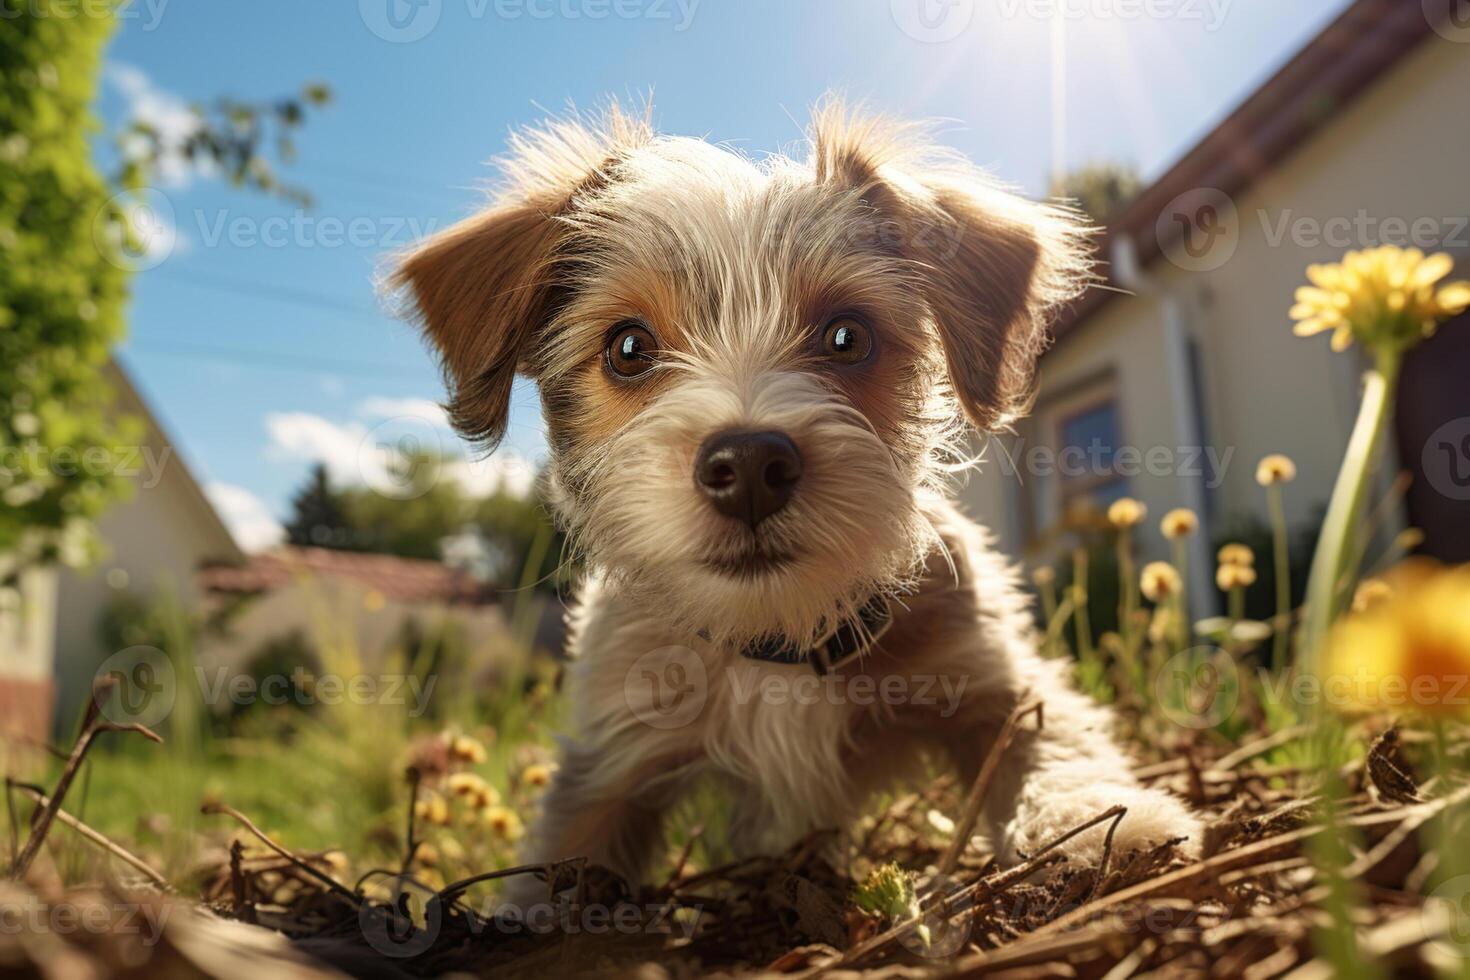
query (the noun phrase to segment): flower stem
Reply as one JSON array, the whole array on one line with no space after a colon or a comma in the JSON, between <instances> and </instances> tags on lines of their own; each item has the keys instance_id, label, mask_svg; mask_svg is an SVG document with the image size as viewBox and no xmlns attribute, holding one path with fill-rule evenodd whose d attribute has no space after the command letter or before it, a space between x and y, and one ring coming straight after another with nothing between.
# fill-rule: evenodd
<instances>
[{"instance_id":1,"label":"flower stem","mask_svg":"<svg viewBox=\"0 0 1470 980\"><path fill-rule=\"evenodd\" d=\"M1276 596L1276 616L1274 624L1273 653L1272 667L1278 672L1285 668L1291 617L1291 591L1288 534L1284 508L1283 495L1280 484L1273 484L1267 488L1268 500L1272 526Z\"/></svg>"},{"instance_id":2,"label":"flower stem","mask_svg":"<svg viewBox=\"0 0 1470 980\"><path fill-rule=\"evenodd\" d=\"M1093 650L1088 603L1089 599L1088 580L1088 556L1085 548L1078 548L1074 553L1074 579L1073 584L1074 618L1077 638L1079 659L1086 664L1093 660Z\"/></svg>"},{"instance_id":3,"label":"flower stem","mask_svg":"<svg viewBox=\"0 0 1470 980\"><path fill-rule=\"evenodd\" d=\"M1173 560L1180 579L1180 586L1178 594L1175 599L1177 620L1175 624L1175 634L1176 650L1183 650L1189 646L1192 633L1188 600L1189 581L1188 576L1188 544L1184 537L1179 537L1173 543Z\"/></svg>"},{"instance_id":4,"label":"flower stem","mask_svg":"<svg viewBox=\"0 0 1470 980\"><path fill-rule=\"evenodd\" d=\"M1353 536L1390 412L1397 381L1400 358L1398 351L1379 349L1376 368L1366 373L1362 405L1336 482L1309 575L1299 654L1315 670L1319 667L1320 653L1328 632L1341 607L1344 583L1357 573Z\"/></svg>"}]
</instances>

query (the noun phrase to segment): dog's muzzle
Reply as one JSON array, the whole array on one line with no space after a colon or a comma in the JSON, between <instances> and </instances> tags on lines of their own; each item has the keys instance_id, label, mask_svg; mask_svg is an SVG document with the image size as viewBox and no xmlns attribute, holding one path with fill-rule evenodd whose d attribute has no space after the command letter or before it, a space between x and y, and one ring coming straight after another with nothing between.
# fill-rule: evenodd
<instances>
[{"instance_id":1,"label":"dog's muzzle","mask_svg":"<svg viewBox=\"0 0 1470 980\"><path fill-rule=\"evenodd\" d=\"M741 520L754 530L761 521L781 510L793 496L803 471L800 453L791 438L778 431L736 431L716 434L702 444L696 457L694 470L695 484L721 514Z\"/></svg>"}]
</instances>

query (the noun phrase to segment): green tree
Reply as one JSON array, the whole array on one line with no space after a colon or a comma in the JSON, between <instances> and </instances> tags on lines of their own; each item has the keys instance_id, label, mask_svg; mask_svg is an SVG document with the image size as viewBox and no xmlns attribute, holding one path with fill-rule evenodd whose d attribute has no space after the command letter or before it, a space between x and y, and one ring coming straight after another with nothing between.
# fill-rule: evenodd
<instances>
[{"instance_id":1,"label":"green tree","mask_svg":"<svg viewBox=\"0 0 1470 980\"><path fill-rule=\"evenodd\" d=\"M52 560L85 561L90 551L90 522L123 485L107 461L108 449L139 440L139 426L108 417L112 396L101 374L111 344L122 336L129 278L119 248L126 243L124 216L91 161L88 137L98 127L91 113L102 52L114 26L112 17L66 0L0 0L6 9L0 37L0 247L0 511L0 551L10 574L26 563Z\"/></svg>"},{"instance_id":2,"label":"green tree","mask_svg":"<svg viewBox=\"0 0 1470 980\"><path fill-rule=\"evenodd\" d=\"M132 260L145 249L150 213L133 194L117 194L92 163L89 140L99 127L92 111L104 48L116 23L109 7L66 0L0 0L0 243L0 586L7 584L27 565L54 562L85 564L96 552L92 520L130 486L117 472L144 433L139 420L118 417L104 371L111 345L122 339ZM267 145L282 162L294 156L293 135L308 111L331 100L327 87L313 83L294 96L258 104L221 98L211 109L195 108L197 124L177 146L166 146L145 123L134 122L118 136L128 149L118 181L133 191L141 189L163 154L212 160L234 184L304 202L304 191L280 183L267 156Z\"/></svg>"},{"instance_id":3,"label":"green tree","mask_svg":"<svg viewBox=\"0 0 1470 980\"><path fill-rule=\"evenodd\" d=\"M1105 225L1143 189L1143 183L1135 167L1129 164L1104 163L1089 165L1070 172L1053 181L1050 191L1051 196L1074 201L1096 224Z\"/></svg>"},{"instance_id":4,"label":"green tree","mask_svg":"<svg viewBox=\"0 0 1470 980\"><path fill-rule=\"evenodd\" d=\"M332 486L326 467L318 462L311 470L306 483L292 499L292 515L286 526L288 541L294 545L344 548L351 546L345 494Z\"/></svg>"}]
</instances>

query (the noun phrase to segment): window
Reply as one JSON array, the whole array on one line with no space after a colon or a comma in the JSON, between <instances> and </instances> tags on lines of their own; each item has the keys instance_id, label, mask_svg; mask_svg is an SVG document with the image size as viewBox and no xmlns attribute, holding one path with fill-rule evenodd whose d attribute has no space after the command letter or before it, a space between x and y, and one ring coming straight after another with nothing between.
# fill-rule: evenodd
<instances>
[{"instance_id":1,"label":"window","mask_svg":"<svg viewBox=\"0 0 1470 980\"><path fill-rule=\"evenodd\" d=\"M1057 469L1063 514L1076 501L1087 497L1102 508L1128 494L1128 480L1117 472L1115 456L1122 442L1118 403L1113 397L1091 403L1060 418L1057 424Z\"/></svg>"},{"instance_id":2,"label":"window","mask_svg":"<svg viewBox=\"0 0 1470 980\"><path fill-rule=\"evenodd\" d=\"M1042 395L1031 418L1023 421L1018 429L1019 437L1012 449L1014 464L1025 488L1018 498L1028 546L1046 547L1055 532L1064 528L1070 510L1085 501L1102 510L1132 491L1128 477L1119 471L1118 454L1126 447L1121 404L1115 371L1108 367Z\"/></svg>"}]
</instances>

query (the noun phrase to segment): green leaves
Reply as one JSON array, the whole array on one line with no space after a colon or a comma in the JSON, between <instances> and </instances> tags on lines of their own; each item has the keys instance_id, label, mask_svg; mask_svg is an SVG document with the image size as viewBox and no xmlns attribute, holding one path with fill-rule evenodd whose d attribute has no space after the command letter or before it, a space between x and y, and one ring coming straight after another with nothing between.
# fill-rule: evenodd
<instances>
[{"instance_id":1,"label":"green leaves","mask_svg":"<svg viewBox=\"0 0 1470 980\"><path fill-rule=\"evenodd\" d=\"M0 143L0 363L0 544L12 570L34 560L84 561L90 549L90 523L123 484L115 463L124 440L135 437L112 416L110 389L102 374L110 344L122 336L129 275L106 234L97 234L122 219L111 190L92 165L88 136L97 126L90 112L102 51L113 28L112 16L94 16L72 4L63 15L44 0L36 0L7 21L0 35L0 133L8 134Z\"/></svg>"}]
</instances>

